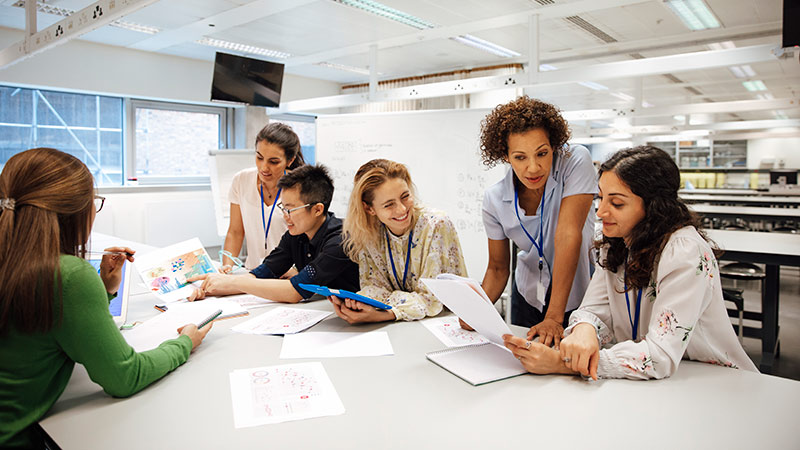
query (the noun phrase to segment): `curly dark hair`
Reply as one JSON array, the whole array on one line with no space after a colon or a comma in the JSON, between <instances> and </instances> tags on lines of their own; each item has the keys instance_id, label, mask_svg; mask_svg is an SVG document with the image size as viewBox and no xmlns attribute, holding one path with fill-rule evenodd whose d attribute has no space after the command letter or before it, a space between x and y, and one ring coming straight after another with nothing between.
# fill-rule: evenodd
<instances>
[{"instance_id":1,"label":"curly dark hair","mask_svg":"<svg viewBox=\"0 0 800 450\"><path fill-rule=\"evenodd\" d=\"M631 190L635 194L643 199L645 216L631 231L630 247L628 248L622 238L612 238L604 237L593 244L596 249L607 248L606 260L597 260L601 267L615 273L619 267L625 264L625 282L629 288L642 289L648 285L655 264L672 233L685 226L694 226L703 238L709 241L703 230L699 217L687 207L678 195L680 184L680 173L678 167L669 155L661 149L651 146L639 146L617 151L600 166L598 177L607 172L614 172Z\"/></svg>"},{"instance_id":2,"label":"curly dark hair","mask_svg":"<svg viewBox=\"0 0 800 450\"><path fill-rule=\"evenodd\" d=\"M488 168L495 167L498 163L506 161L508 154L508 138L510 134L522 133L541 127L547 134L552 149L558 154L572 135L567 122L561 115L560 110L554 105L526 96L522 96L511 102L498 106L481 121L480 151L483 162Z\"/></svg>"}]
</instances>

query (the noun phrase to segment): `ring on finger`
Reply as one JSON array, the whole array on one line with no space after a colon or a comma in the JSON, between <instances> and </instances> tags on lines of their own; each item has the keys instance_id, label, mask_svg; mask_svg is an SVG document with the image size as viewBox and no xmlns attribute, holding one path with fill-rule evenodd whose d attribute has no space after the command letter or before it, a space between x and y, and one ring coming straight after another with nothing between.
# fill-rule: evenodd
<instances>
[{"instance_id":1,"label":"ring on finger","mask_svg":"<svg viewBox=\"0 0 800 450\"><path fill-rule=\"evenodd\" d=\"M571 358L569 357L566 357L562 358L562 360L564 363L568 363L571 362Z\"/></svg>"}]
</instances>

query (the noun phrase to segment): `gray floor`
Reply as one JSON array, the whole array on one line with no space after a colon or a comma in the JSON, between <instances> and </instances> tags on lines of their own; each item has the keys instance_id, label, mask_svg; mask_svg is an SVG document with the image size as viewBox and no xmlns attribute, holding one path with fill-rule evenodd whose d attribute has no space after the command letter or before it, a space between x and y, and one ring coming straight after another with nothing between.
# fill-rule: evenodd
<instances>
[{"instance_id":1,"label":"gray floor","mask_svg":"<svg viewBox=\"0 0 800 450\"><path fill-rule=\"evenodd\" d=\"M780 355L775 361L772 375L800 380L800 269L793 267L782 267L779 311L780 341ZM760 311L760 283L752 282L743 283L739 282L738 288L744 288L745 310L752 311ZM757 365L761 359L761 341L756 339L744 338L744 345L746 352ZM731 280L724 280L725 287L732 286ZM760 326L757 322L751 323L745 321L745 325Z\"/></svg>"}]
</instances>

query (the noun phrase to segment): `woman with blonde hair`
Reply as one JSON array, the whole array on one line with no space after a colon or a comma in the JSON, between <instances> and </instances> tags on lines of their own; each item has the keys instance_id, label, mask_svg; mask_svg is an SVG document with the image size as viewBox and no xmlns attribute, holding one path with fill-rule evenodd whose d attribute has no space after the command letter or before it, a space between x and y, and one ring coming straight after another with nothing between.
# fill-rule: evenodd
<instances>
[{"instance_id":1,"label":"woman with blonde hair","mask_svg":"<svg viewBox=\"0 0 800 450\"><path fill-rule=\"evenodd\" d=\"M16 154L8 160L0 174L0 448L34 448L43 446L43 437L37 423L57 400L67 385L76 362L83 364L94 382L99 383L108 394L119 397L131 396L187 361L191 351L202 342L211 325L198 329L192 324L179 328L180 337L164 342L154 350L138 353L126 343L109 312L109 300L115 297L121 281L121 270L125 260L133 262L133 250L125 247L113 247L106 250L117 254L103 256L99 277L94 267L83 259L95 216L105 199L94 194L92 175L84 164L72 155L54 149L38 148Z\"/></svg>"},{"instance_id":2,"label":"woman with blonde hair","mask_svg":"<svg viewBox=\"0 0 800 450\"><path fill-rule=\"evenodd\" d=\"M376 159L363 164L356 173L347 216L343 230L345 253L359 264L361 295L389 304L392 310L380 310L353 300L330 297L337 315L351 324L392 320L416 320L439 314L444 306L420 282L420 278L433 278L442 273L466 276L466 268L457 233L453 223L444 213L416 204L413 184L407 168L403 164L383 159Z\"/></svg>"}]
</instances>

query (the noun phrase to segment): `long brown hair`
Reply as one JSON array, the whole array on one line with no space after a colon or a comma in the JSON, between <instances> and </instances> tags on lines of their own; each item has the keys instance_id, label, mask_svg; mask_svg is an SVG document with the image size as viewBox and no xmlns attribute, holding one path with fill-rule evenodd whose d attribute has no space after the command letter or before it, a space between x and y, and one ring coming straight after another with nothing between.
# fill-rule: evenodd
<instances>
[{"instance_id":1,"label":"long brown hair","mask_svg":"<svg viewBox=\"0 0 800 450\"><path fill-rule=\"evenodd\" d=\"M639 146L617 151L601 165L598 177L607 172L614 172L631 190L634 194L642 198L646 215L631 231L630 246L626 246L622 238L609 238L604 236L600 241L595 242L595 248L608 248L606 259L597 261L602 268L614 272L625 263L625 282L629 288L642 289L647 287L655 264L672 233L686 226L694 226L703 238L707 240L698 216L690 210L678 196L680 184L680 173L676 164L666 152L653 146Z\"/></svg>"},{"instance_id":2,"label":"long brown hair","mask_svg":"<svg viewBox=\"0 0 800 450\"><path fill-rule=\"evenodd\" d=\"M364 205L372 205L375 189L390 179L401 179L407 183L415 199L414 214L420 208L416 203L415 189L406 165L385 159L374 159L360 166L354 177L354 187L351 193L347 215L343 227L343 247L346 254L354 261L358 261L358 256L370 246L380 246L382 224L377 217L368 213ZM416 217L416 213L411 216Z\"/></svg>"},{"instance_id":3,"label":"long brown hair","mask_svg":"<svg viewBox=\"0 0 800 450\"><path fill-rule=\"evenodd\" d=\"M255 144L257 148L259 142L265 141L267 143L276 145L282 149L287 162L292 162L285 168L292 170L305 164L304 158L302 152L299 138L290 126L279 122L271 122L261 129L256 137Z\"/></svg>"},{"instance_id":4,"label":"long brown hair","mask_svg":"<svg viewBox=\"0 0 800 450\"><path fill-rule=\"evenodd\" d=\"M52 328L59 308L55 306L55 300L61 301L61 278L59 268L59 255L65 254L83 257L90 232L94 204L93 177L85 165L72 155L50 148L36 148L19 153L10 158L0 174L0 199L11 199L13 206L0 209L0 336L13 328L22 333L46 332Z\"/></svg>"}]
</instances>

